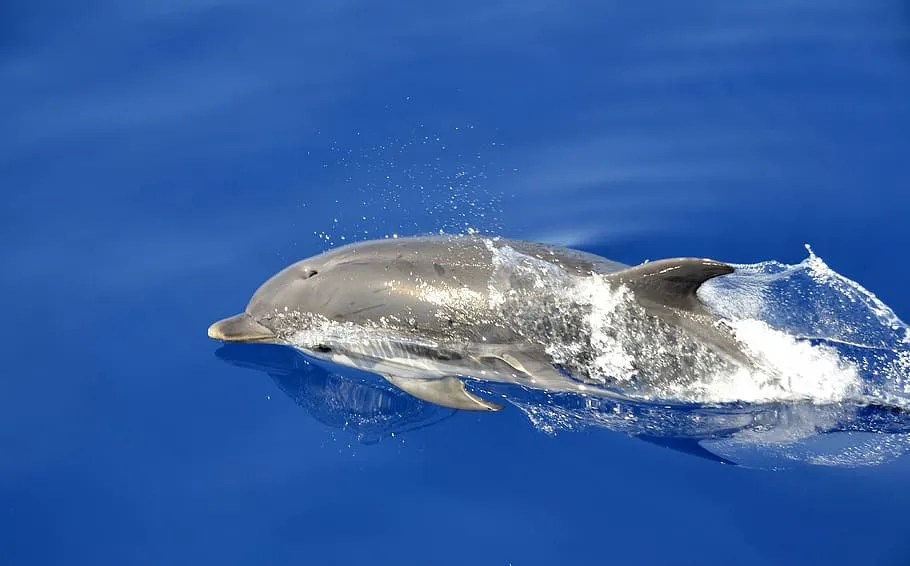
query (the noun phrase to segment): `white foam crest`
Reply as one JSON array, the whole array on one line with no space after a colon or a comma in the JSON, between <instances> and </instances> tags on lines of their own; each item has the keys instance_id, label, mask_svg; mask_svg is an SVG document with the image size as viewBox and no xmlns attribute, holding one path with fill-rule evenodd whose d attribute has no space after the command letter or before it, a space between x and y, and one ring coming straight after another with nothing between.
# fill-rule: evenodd
<instances>
[{"instance_id":1,"label":"white foam crest","mask_svg":"<svg viewBox=\"0 0 910 566\"><path fill-rule=\"evenodd\" d=\"M749 402L811 401L817 403L834 403L861 396L860 377L856 367L848 361L841 359L834 348L797 341L794 337L772 328L761 320L747 319L731 323L734 333L759 363L756 369L740 368L731 373L720 372L692 385L669 385L666 389L677 397L691 401L718 403L743 401Z\"/></svg>"}]
</instances>

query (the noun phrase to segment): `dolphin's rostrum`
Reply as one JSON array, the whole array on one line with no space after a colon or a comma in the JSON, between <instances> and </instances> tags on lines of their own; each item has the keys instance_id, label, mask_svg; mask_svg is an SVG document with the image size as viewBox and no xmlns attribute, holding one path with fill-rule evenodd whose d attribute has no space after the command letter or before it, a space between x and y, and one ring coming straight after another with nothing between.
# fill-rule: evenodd
<instances>
[{"instance_id":1,"label":"dolphin's rostrum","mask_svg":"<svg viewBox=\"0 0 910 566\"><path fill-rule=\"evenodd\" d=\"M656 385L696 379L701 372L750 363L741 345L695 295L700 285L709 279L735 271L730 265L707 259L685 258L660 260L631 267L576 250L524 241L474 236L433 236L374 240L348 245L292 264L269 279L255 292L244 312L212 324L208 336L227 342L267 342L292 345L309 355L382 375L391 383L418 398L447 407L466 410L499 410L502 406L468 391L462 379L516 383L538 389L616 395L618 390L646 394ZM620 299L606 315L596 298L575 292L587 285L615 292ZM621 362L606 362L597 347L606 339L623 345Z\"/></svg>"}]
</instances>

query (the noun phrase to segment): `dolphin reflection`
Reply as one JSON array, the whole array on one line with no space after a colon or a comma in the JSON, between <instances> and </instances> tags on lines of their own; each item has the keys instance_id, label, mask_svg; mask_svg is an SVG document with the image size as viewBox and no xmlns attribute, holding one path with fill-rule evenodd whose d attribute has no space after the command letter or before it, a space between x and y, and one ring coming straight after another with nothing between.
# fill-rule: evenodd
<instances>
[{"instance_id":1,"label":"dolphin reflection","mask_svg":"<svg viewBox=\"0 0 910 566\"><path fill-rule=\"evenodd\" d=\"M618 432L681 453L724 464L766 469L781 469L803 464L843 467L878 465L894 460L910 450L910 418L907 413L882 407L850 404L731 404L714 406L657 404L623 399L588 397L573 393L549 393L507 384L472 383L472 388L491 396L501 397L522 411L536 428L548 434L594 428ZM334 372L335 364L322 362L288 346L259 343L228 343L216 350L216 357L232 365L265 372L287 396L322 424L349 432L361 444L372 444L391 436L427 427L453 416L457 411L418 399L370 374L341 366Z\"/></svg>"},{"instance_id":2,"label":"dolphin reflection","mask_svg":"<svg viewBox=\"0 0 910 566\"><path fill-rule=\"evenodd\" d=\"M430 426L454 415L456 411L420 400L388 384L355 380L333 372L312 362L292 348L267 344L232 344L221 346L215 353L218 358L235 366L261 371L269 375L278 388L322 424L351 433L357 441L363 444L374 444L384 438Z\"/></svg>"}]
</instances>

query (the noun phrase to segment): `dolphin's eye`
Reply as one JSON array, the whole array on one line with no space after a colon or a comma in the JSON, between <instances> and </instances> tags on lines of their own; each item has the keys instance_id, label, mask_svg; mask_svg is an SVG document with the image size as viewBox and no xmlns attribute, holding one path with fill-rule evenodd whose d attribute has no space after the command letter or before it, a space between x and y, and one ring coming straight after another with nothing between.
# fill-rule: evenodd
<instances>
[{"instance_id":1,"label":"dolphin's eye","mask_svg":"<svg viewBox=\"0 0 910 566\"><path fill-rule=\"evenodd\" d=\"M318 274L318 271L314 269L305 269L303 273L301 278L303 279L307 279L312 277Z\"/></svg>"},{"instance_id":2,"label":"dolphin's eye","mask_svg":"<svg viewBox=\"0 0 910 566\"><path fill-rule=\"evenodd\" d=\"M316 352L325 353L331 352L331 348L327 346L320 344L316 345L314 349Z\"/></svg>"}]
</instances>

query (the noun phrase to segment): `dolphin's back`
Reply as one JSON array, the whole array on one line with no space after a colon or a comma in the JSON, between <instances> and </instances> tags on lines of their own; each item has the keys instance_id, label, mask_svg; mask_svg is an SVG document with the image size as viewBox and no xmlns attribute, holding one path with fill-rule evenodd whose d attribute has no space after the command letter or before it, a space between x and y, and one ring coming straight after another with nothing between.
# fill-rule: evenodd
<instances>
[{"instance_id":1,"label":"dolphin's back","mask_svg":"<svg viewBox=\"0 0 910 566\"><path fill-rule=\"evenodd\" d=\"M376 240L347 245L304 260L285 269L261 286L248 305L248 312L269 310L270 305L294 305L299 311L320 315L328 319L359 324L379 323L386 327L411 328L424 334L437 332L448 334L458 326L471 327L471 332L498 341L509 341L515 331L501 327L496 321L485 321L488 310L490 287L495 268L494 253L506 246L520 253L558 266L570 274L612 273L627 267L596 255L551 245L502 238L488 239L476 236L427 236Z\"/></svg>"},{"instance_id":2,"label":"dolphin's back","mask_svg":"<svg viewBox=\"0 0 910 566\"><path fill-rule=\"evenodd\" d=\"M574 275L589 275L593 273L605 274L620 271L629 267L628 265L610 260L594 254L573 249L547 244L527 241L502 239L498 242L504 246L508 246L520 253L558 265Z\"/></svg>"},{"instance_id":3,"label":"dolphin's back","mask_svg":"<svg viewBox=\"0 0 910 566\"><path fill-rule=\"evenodd\" d=\"M388 263L407 261L426 268L432 266L435 272L439 269L431 264L445 265L449 263L453 268L478 269L484 277L493 266L493 251L508 247L522 254L557 265L574 275L589 275L593 273L611 273L630 267L594 254L559 246L529 241L501 238L488 238L466 235L440 235L374 240L346 245L311 258L315 260L321 258L326 266L355 262Z\"/></svg>"}]
</instances>

